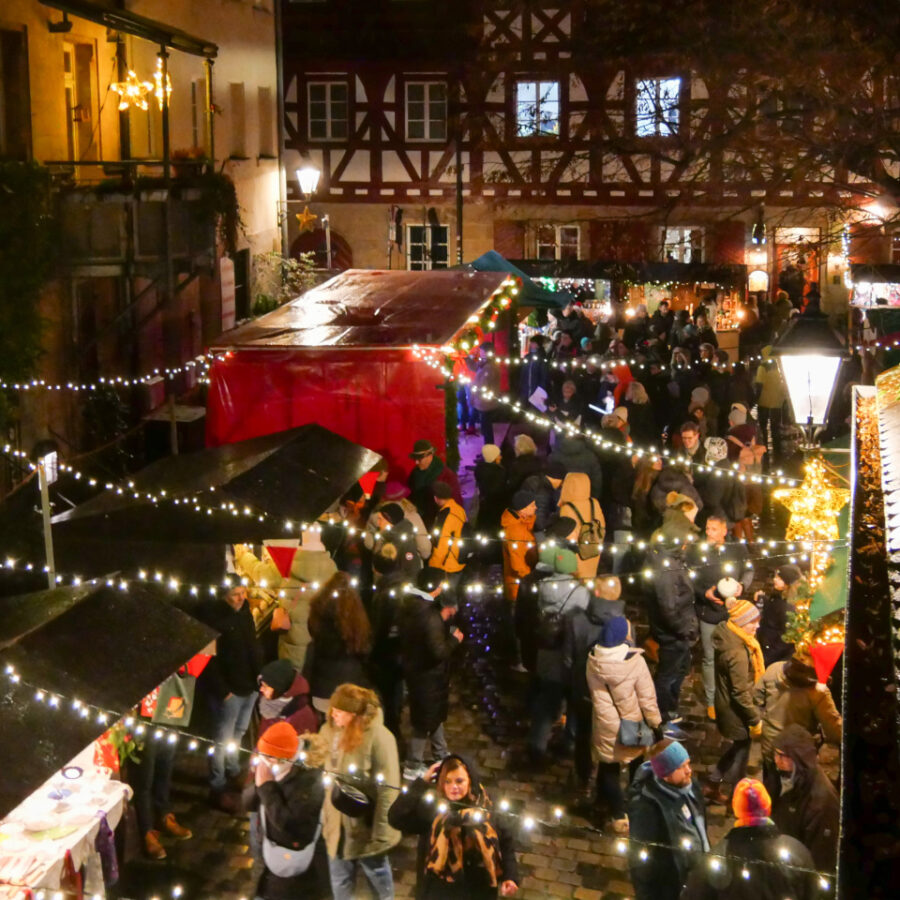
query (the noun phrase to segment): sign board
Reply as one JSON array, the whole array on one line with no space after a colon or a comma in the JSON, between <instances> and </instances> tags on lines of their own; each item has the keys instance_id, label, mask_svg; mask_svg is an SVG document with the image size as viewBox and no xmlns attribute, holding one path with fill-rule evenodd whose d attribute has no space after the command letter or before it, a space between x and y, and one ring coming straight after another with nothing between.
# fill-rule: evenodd
<instances>
[{"instance_id":1,"label":"sign board","mask_svg":"<svg viewBox=\"0 0 900 900\"><path fill-rule=\"evenodd\" d=\"M236 323L235 284L234 262L228 257L223 256L219 261L220 273L221 306L222 320L222 331L227 331L234 328Z\"/></svg>"}]
</instances>

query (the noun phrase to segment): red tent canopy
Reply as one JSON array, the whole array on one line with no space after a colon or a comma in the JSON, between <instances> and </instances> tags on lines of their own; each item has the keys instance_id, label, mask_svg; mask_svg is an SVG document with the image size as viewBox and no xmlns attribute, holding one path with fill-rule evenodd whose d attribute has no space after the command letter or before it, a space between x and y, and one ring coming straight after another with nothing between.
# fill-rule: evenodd
<instances>
[{"instance_id":1,"label":"red tent canopy","mask_svg":"<svg viewBox=\"0 0 900 900\"><path fill-rule=\"evenodd\" d=\"M443 376L415 356L412 346L439 347L450 342L489 301L507 278L506 273L453 270L422 272L366 270L348 270L269 314L223 335L211 350L228 355L212 365L207 415L207 444L214 446L315 422L385 456L395 476L409 469L408 455L414 441L422 437L443 449L445 440Z\"/></svg>"}]
</instances>

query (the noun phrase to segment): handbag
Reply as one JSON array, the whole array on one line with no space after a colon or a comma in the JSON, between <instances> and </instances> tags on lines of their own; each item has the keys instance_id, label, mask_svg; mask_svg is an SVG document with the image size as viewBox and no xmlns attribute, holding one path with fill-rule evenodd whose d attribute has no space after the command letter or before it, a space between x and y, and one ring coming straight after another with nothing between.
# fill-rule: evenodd
<instances>
[{"instance_id":1,"label":"handbag","mask_svg":"<svg viewBox=\"0 0 900 900\"><path fill-rule=\"evenodd\" d=\"M283 878L290 878L304 873L310 868L315 854L316 845L321 833L321 823L318 824L315 834L311 842L304 846L295 848L283 846L275 843L267 836L265 808L261 805L259 817L262 837L262 850L263 860L267 869L275 876Z\"/></svg>"},{"instance_id":2,"label":"handbag","mask_svg":"<svg viewBox=\"0 0 900 900\"><path fill-rule=\"evenodd\" d=\"M183 675L175 672L159 686L155 711L152 716L152 723L161 725L184 726L189 725L195 695L196 677L188 674Z\"/></svg>"},{"instance_id":3,"label":"handbag","mask_svg":"<svg viewBox=\"0 0 900 900\"><path fill-rule=\"evenodd\" d=\"M374 819L375 802L367 793L337 777L332 784L331 799L332 804L337 811L351 818L364 818L370 827Z\"/></svg>"},{"instance_id":4,"label":"handbag","mask_svg":"<svg viewBox=\"0 0 900 900\"><path fill-rule=\"evenodd\" d=\"M604 684L620 721L616 742L624 747L644 747L652 745L655 740L653 731L642 718L638 721L626 719L622 717L608 683Z\"/></svg>"}]
</instances>

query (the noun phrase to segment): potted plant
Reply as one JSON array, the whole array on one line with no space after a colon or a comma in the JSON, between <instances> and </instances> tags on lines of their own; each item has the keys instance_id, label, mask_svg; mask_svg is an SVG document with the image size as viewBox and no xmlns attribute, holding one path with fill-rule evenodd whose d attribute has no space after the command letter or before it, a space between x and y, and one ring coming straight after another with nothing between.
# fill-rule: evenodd
<instances>
[{"instance_id":1,"label":"potted plant","mask_svg":"<svg viewBox=\"0 0 900 900\"><path fill-rule=\"evenodd\" d=\"M188 148L182 148L171 150L170 157L175 177L189 177L200 173L202 163L206 162L206 156L204 148L196 146Z\"/></svg>"}]
</instances>

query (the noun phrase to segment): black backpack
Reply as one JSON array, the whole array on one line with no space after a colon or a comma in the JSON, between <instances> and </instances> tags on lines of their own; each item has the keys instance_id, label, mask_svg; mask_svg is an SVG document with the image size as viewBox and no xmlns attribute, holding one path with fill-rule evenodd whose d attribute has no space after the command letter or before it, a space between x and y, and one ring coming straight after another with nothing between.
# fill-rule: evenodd
<instances>
[{"instance_id":1,"label":"black backpack","mask_svg":"<svg viewBox=\"0 0 900 900\"><path fill-rule=\"evenodd\" d=\"M564 612L570 598L579 585L577 581L567 595L561 606L553 610L548 610L540 607L538 614L538 622L536 634L536 643L539 649L548 650L557 650L562 646L565 630Z\"/></svg>"}]
</instances>

